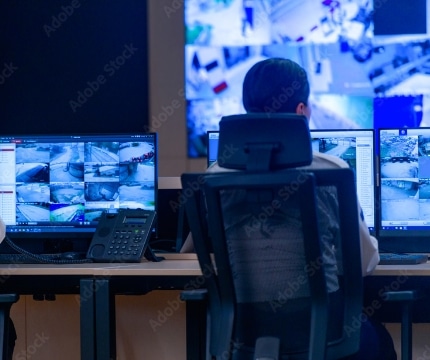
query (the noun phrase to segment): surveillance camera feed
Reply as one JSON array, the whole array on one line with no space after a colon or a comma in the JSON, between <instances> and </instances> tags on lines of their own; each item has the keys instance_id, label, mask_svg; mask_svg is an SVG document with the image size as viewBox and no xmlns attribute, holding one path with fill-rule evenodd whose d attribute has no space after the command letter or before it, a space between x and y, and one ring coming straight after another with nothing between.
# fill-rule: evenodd
<instances>
[{"instance_id":1,"label":"surveillance camera feed","mask_svg":"<svg viewBox=\"0 0 430 360\"><path fill-rule=\"evenodd\" d=\"M375 203L376 187L375 183L374 162L375 157L374 150L374 131L369 129L345 129L343 130L311 130L312 145L313 151L337 157L345 161L354 172L355 177L357 194L363 214L365 220L371 233L375 234Z\"/></svg>"},{"instance_id":2,"label":"surveillance camera feed","mask_svg":"<svg viewBox=\"0 0 430 360\"><path fill-rule=\"evenodd\" d=\"M244 112L241 96L243 79L250 67L258 61L272 57L290 58L305 68L308 74L311 90L310 102L311 108L310 129L377 129L385 127L421 127L430 126L430 89L428 85L430 77L430 0L403 1L333 0L185 0L185 88L187 107L188 157L201 157L207 155L207 131L218 130L218 123L222 116Z\"/></svg>"},{"instance_id":3,"label":"surveillance camera feed","mask_svg":"<svg viewBox=\"0 0 430 360\"><path fill-rule=\"evenodd\" d=\"M375 234L375 203L376 187L375 180L374 147L375 143L374 136L374 130L370 129L345 129L341 130L311 130L312 148L313 151L322 153L337 157L347 162L350 167L354 172L356 184L357 194L361 207L363 211L363 215L370 232ZM216 162L218 157L219 135L219 131L208 131L207 135L208 149L207 164L209 166Z\"/></svg>"},{"instance_id":4,"label":"surveillance camera feed","mask_svg":"<svg viewBox=\"0 0 430 360\"><path fill-rule=\"evenodd\" d=\"M381 231L391 231L395 230L404 232L430 230L430 211L430 128L402 129L380 129L380 170L381 184L380 188L381 196Z\"/></svg>"},{"instance_id":5,"label":"surveillance camera feed","mask_svg":"<svg viewBox=\"0 0 430 360\"><path fill-rule=\"evenodd\" d=\"M113 134L111 135L56 135L8 136L0 137L0 192L1 196L0 215L7 225L7 231L11 233L86 232L93 232L103 211L115 212L120 208L130 208L155 209L157 185L156 134Z\"/></svg>"}]
</instances>

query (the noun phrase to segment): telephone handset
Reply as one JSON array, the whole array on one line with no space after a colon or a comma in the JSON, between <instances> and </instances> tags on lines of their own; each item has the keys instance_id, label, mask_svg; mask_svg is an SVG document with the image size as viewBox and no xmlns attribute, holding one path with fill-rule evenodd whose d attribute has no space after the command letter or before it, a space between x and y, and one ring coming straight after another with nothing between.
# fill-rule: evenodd
<instances>
[{"instance_id":1,"label":"telephone handset","mask_svg":"<svg viewBox=\"0 0 430 360\"><path fill-rule=\"evenodd\" d=\"M101 217L87 253L87 258L97 262L140 262L143 256L152 261L159 261L162 259L155 256L149 245L149 241L156 216L156 211L140 209L120 209L115 213L104 212Z\"/></svg>"}]
</instances>

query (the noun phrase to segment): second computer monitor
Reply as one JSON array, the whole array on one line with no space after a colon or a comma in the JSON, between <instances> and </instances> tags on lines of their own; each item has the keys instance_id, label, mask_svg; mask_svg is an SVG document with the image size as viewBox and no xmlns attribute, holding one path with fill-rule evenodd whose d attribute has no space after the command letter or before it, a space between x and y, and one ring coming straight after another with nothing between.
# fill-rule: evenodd
<instances>
[{"instance_id":1,"label":"second computer monitor","mask_svg":"<svg viewBox=\"0 0 430 360\"><path fill-rule=\"evenodd\" d=\"M312 146L314 151L337 157L345 161L353 170L355 174L357 194L363 213L366 222L371 233L375 233L375 196L376 192L375 171L375 154L374 150L375 146L374 134L374 130L370 129L344 129L340 130L311 130Z\"/></svg>"},{"instance_id":2,"label":"second computer monitor","mask_svg":"<svg viewBox=\"0 0 430 360\"><path fill-rule=\"evenodd\" d=\"M380 232L382 236L394 236L409 237L430 236L430 128L403 128L399 129L379 129L380 149L379 163L381 183L380 189L381 207Z\"/></svg>"},{"instance_id":3,"label":"second computer monitor","mask_svg":"<svg viewBox=\"0 0 430 360\"><path fill-rule=\"evenodd\" d=\"M341 130L311 130L312 145L313 151L335 156L344 160L354 171L356 179L357 194L362 208L365 220L371 233L375 234L375 196L376 192L375 171L375 147L374 130L370 129L343 129ZM207 159L208 167L217 160L218 154L218 149L219 131L209 131L207 134L208 152Z\"/></svg>"}]
</instances>

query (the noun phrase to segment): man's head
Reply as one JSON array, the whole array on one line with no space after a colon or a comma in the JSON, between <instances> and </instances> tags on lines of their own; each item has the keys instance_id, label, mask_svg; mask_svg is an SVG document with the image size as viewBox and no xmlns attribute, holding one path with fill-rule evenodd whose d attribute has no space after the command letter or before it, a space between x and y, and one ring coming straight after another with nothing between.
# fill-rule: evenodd
<instances>
[{"instance_id":1,"label":"man's head","mask_svg":"<svg viewBox=\"0 0 430 360\"><path fill-rule=\"evenodd\" d=\"M246 75L243 84L243 103L244 107L247 112L286 113L295 113L305 115L309 120L310 116L310 110L308 104L310 89L306 71L299 65L291 60L280 58L271 58L259 62L252 66Z\"/></svg>"}]
</instances>

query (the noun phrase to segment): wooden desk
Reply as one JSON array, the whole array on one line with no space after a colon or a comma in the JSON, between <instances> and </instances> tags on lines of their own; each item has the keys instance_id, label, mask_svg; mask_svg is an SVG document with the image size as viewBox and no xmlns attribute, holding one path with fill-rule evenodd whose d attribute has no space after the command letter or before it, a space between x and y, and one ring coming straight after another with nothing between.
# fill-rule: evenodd
<instances>
[{"instance_id":1,"label":"wooden desk","mask_svg":"<svg viewBox=\"0 0 430 360\"><path fill-rule=\"evenodd\" d=\"M371 276L397 276L401 275L412 276L430 276L430 262L425 263L413 265L378 265L374 272Z\"/></svg>"},{"instance_id":2,"label":"wooden desk","mask_svg":"<svg viewBox=\"0 0 430 360\"><path fill-rule=\"evenodd\" d=\"M202 274L195 254L162 254L167 261L151 262L144 260L140 263L100 263L68 264L57 265L49 264L0 264L0 278L8 278L18 276L55 276L59 275L64 276L107 276L111 275L130 276L198 276Z\"/></svg>"},{"instance_id":3,"label":"wooden desk","mask_svg":"<svg viewBox=\"0 0 430 360\"><path fill-rule=\"evenodd\" d=\"M402 318L398 303L394 302L387 302L384 296L385 291L418 290L419 298L413 302L411 314L411 321L414 323L430 323L430 308L428 305L428 300L430 296L430 262L413 265L378 265L373 274L364 279L364 310L370 316L374 316L383 322L392 323L400 323Z\"/></svg>"},{"instance_id":4,"label":"wooden desk","mask_svg":"<svg viewBox=\"0 0 430 360\"><path fill-rule=\"evenodd\" d=\"M196 256L192 254L170 254L165 256L166 260L159 262L149 262L145 260L137 264L95 264L65 264L61 265L41 264L16 264L0 265L1 293L14 292L22 295L45 294L80 294L80 323L81 359L85 360L104 359L116 359L115 318L115 304L114 297L118 294L144 294L157 289L179 289L190 288L202 274Z\"/></svg>"},{"instance_id":5,"label":"wooden desk","mask_svg":"<svg viewBox=\"0 0 430 360\"><path fill-rule=\"evenodd\" d=\"M105 360L115 358L116 350L115 323L115 295L124 294L144 294L157 289L192 289L204 285L204 279L195 254L165 254L166 260L157 263L144 260L142 263L114 264L47 265L0 265L1 292L13 291L22 294L80 294L80 312L81 360ZM409 285L415 288L423 280L430 291L430 282L426 279L430 274L430 263L426 264L401 266L378 266L373 275L368 278L376 288L375 295L383 283L386 286Z\"/></svg>"},{"instance_id":6,"label":"wooden desk","mask_svg":"<svg viewBox=\"0 0 430 360\"><path fill-rule=\"evenodd\" d=\"M95 316L96 332L95 330L96 358L100 360L116 359L115 308L115 295L131 293L134 294L144 294L150 291L158 289L194 289L204 286L204 279L198 262L195 254L163 254L166 260L156 263L145 261L135 264L122 264L122 266L100 268L95 271L94 275L95 299Z\"/></svg>"},{"instance_id":7,"label":"wooden desk","mask_svg":"<svg viewBox=\"0 0 430 360\"><path fill-rule=\"evenodd\" d=\"M115 359L116 354L115 343L115 303L114 298L115 294L120 294L132 289L134 293L141 293L146 289L140 289L142 277L147 281L156 280L152 287L162 284L161 279L155 277L165 274L172 281L171 276L186 275L190 276L187 282L183 284L185 289L194 289L204 285L204 277L200 270L198 262L195 254L171 254L166 256L166 260L156 264L145 262L137 264L124 264L119 267L98 270L95 282L97 291L96 322L98 328L96 332L97 359ZM395 266L378 266L374 274L370 279L377 279L387 283L390 287L393 279L397 280L393 286L399 284L405 277L414 276L418 279L424 276L430 276L430 263L419 265ZM383 302L379 300L378 307ZM197 338L193 337L194 344ZM196 349L194 354L198 353Z\"/></svg>"}]
</instances>

